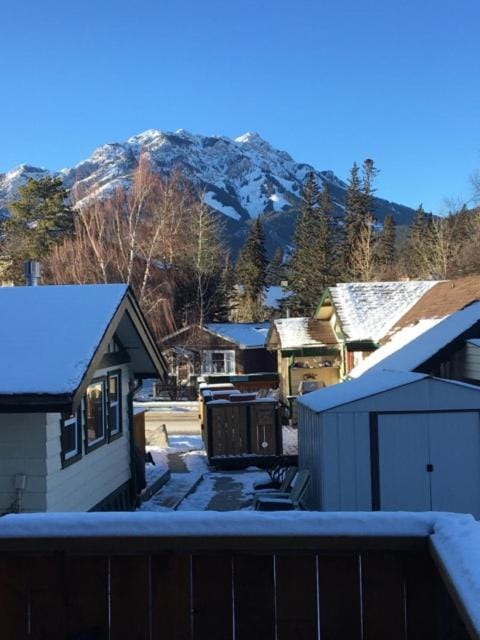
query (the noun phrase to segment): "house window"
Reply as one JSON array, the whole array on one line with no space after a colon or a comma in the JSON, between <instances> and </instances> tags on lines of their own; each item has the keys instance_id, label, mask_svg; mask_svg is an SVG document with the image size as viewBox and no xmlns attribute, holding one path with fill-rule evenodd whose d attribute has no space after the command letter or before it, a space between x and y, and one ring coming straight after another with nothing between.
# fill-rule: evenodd
<instances>
[{"instance_id":1,"label":"house window","mask_svg":"<svg viewBox=\"0 0 480 640\"><path fill-rule=\"evenodd\" d=\"M122 425L121 402L121 376L120 371L108 374L108 413L109 435L114 436L120 434Z\"/></svg>"},{"instance_id":2,"label":"house window","mask_svg":"<svg viewBox=\"0 0 480 640\"><path fill-rule=\"evenodd\" d=\"M80 458L82 453L81 448L81 408L76 414L62 414L61 423L61 453L62 465L66 466Z\"/></svg>"},{"instance_id":3,"label":"house window","mask_svg":"<svg viewBox=\"0 0 480 640\"><path fill-rule=\"evenodd\" d=\"M115 338L111 338L113 339L109 342L107 349L107 353L116 353L120 351L118 343Z\"/></svg>"},{"instance_id":4,"label":"house window","mask_svg":"<svg viewBox=\"0 0 480 640\"><path fill-rule=\"evenodd\" d=\"M86 440L87 450L95 446L102 444L105 440L106 432L105 391L105 379L94 380L87 388L85 399L85 418Z\"/></svg>"},{"instance_id":5,"label":"house window","mask_svg":"<svg viewBox=\"0 0 480 640\"><path fill-rule=\"evenodd\" d=\"M231 374L235 373L235 352L232 350L221 350L216 351L203 351L202 368L202 374Z\"/></svg>"}]
</instances>

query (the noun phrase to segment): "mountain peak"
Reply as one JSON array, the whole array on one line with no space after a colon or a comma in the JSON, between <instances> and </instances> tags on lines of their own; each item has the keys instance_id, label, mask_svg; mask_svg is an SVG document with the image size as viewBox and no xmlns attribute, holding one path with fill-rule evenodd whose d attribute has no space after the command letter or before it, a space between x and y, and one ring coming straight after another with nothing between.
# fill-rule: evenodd
<instances>
[{"instance_id":1,"label":"mountain peak","mask_svg":"<svg viewBox=\"0 0 480 640\"><path fill-rule=\"evenodd\" d=\"M328 184L332 201L332 214L340 219L344 213L346 185L330 171L319 171L307 164L297 162L287 152L277 149L255 132L249 131L234 139L218 135L208 136L192 133L184 129L173 131L148 129L124 141L109 143L99 147L86 159L71 168L56 172L24 165L0 176L0 217L8 213L8 203L15 199L19 188L31 177L37 179L46 175L61 177L66 188L79 187L78 192L105 197L119 187L128 187L142 154L147 153L153 170L165 176L177 169L203 194L205 202L213 209L227 218L232 234L242 236L249 220L265 214L271 225L271 242L281 246L291 242L291 230L296 216L295 211L300 202L299 197L306 175L313 170L321 184ZM394 212L397 224L406 224L414 213L407 208L376 199L375 215L380 222L387 213Z\"/></svg>"},{"instance_id":2,"label":"mountain peak","mask_svg":"<svg viewBox=\"0 0 480 640\"><path fill-rule=\"evenodd\" d=\"M258 143L269 144L256 132L247 132L237 137L234 140L234 141L241 144L244 143Z\"/></svg>"}]
</instances>

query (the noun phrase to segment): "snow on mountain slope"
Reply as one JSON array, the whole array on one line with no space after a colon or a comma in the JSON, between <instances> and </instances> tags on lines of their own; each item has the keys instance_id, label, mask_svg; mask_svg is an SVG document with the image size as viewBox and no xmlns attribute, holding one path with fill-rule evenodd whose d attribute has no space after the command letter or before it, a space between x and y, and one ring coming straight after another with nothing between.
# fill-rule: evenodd
<instances>
[{"instance_id":1,"label":"snow on mountain slope","mask_svg":"<svg viewBox=\"0 0 480 640\"><path fill-rule=\"evenodd\" d=\"M90 157L71 168L56 172L24 165L4 174L0 174L0 214L7 213L7 204L15 197L19 187L30 177L37 178L48 175L61 175L66 187L79 186L79 193L92 193L107 194L120 185L127 185L142 153L147 153L154 169L165 175L178 168L193 184L205 193L206 202L213 208L227 217L229 224L244 228L249 219L265 213L270 222L270 235L275 237L275 244L289 241L298 205L298 195L306 175L314 170L320 183L328 185L333 200L335 216L342 216L344 208L346 185L330 171L317 171L312 166L294 161L288 153L274 148L257 133L247 133L234 139L221 136L196 135L182 129L175 132L163 132L152 129L130 138L126 142L106 144L96 149ZM398 225L409 223L414 211L403 206L376 199L376 217L382 221L387 212L393 212Z\"/></svg>"}]
</instances>

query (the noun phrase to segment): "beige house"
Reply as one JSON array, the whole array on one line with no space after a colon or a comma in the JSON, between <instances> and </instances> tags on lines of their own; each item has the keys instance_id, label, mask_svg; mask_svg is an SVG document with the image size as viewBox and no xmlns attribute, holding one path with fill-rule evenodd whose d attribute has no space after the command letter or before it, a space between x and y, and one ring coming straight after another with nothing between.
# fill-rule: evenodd
<instances>
[{"instance_id":1,"label":"beige house","mask_svg":"<svg viewBox=\"0 0 480 640\"><path fill-rule=\"evenodd\" d=\"M304 317L300 318L285 318L274 320L270 328L266 342L267 349L276 352L277 364L280 380L280 398L282 402L288 403L291 397L298 395L300 386L304 382L314 382L318 387L327 386L339 382L341 378L341 351L337 335L329 321Z\"/></svg>"},{"instance_id":2,"label":"beige house","mask_svg":"<svg viewBox=\"0 0 480 640\"><path fill-rule=\"evenodd\" d=\"M131 292L126 285L70 285L62 286L19 287L0 288L0 337L1 342L0 395L0 514L10 512L115 510L131 508L141 487L143 462L135 452L132 399L138 380L145 377L165 377L165 365Z\"/></svg>"},{"instance_id":3,"label":"beige house","mask_svg":"<svg viewBox=\"0 0 480 640\"><path fill-rule=\"evenodd\" d=\"M325 289L313 318L281 318L273 322L266 341L267 348L277 353L277 364L280 377L281 400L285 402L300 393L302 383L312 382L310 388L329 386L345 379L354 367L379 348L381 341L397 322L429 291L438 283L434 281L400 281L394 282L342 283Z\"/></svg>"}]
</instances>

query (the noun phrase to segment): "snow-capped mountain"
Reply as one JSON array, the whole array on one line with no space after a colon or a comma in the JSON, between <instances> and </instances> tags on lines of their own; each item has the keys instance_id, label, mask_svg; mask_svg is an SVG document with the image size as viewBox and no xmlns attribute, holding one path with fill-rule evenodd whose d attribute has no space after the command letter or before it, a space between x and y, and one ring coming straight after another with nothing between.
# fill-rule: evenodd
<instances>
[{"instance_id":1,"label":"snow-capped mountain","mask_svg":"<svg viewBox=\"0 0 480 640\"><path fill-rule=\"evenodd\" d=\"M142 153L147 153L154 169L165 175L177 168L196 186L204 192L207 204L227 218L228 229L234 237L233 244L237 244L244 235L248 220L264 213L270 246L289 243L295 218L299 192L306 175L314 170L320 183L328 184L333 201L335 215L341 217L344 208L346 185L330 171L318 171L309 165L295 162L288 153L276 149L256 133L247 133L235 139L219 136L194 135L184 130L173 132L148 130L121 143L106 144L96 149L90 157L72 168L54 171L22 165L0 176L0 213L7 213L8 202L15 198L18 188L31 177L37 179L46 175L61 176L67 188L78 182L82 193L93 192L106 195L119 185L128 183ZM413 214L412 209L377 198L375 214L380 222L389 211L394 214L397 224L408 224Z\"/></svg>"}]
</instances>

